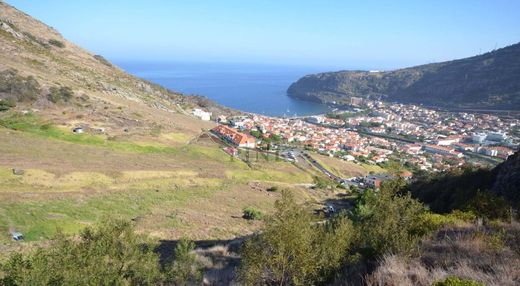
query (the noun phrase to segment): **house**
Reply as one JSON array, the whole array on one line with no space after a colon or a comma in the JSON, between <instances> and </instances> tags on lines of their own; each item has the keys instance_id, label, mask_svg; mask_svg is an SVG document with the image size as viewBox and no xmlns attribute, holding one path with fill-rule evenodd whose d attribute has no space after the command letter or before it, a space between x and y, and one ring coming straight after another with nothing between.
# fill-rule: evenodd
<instances>
[{"instance_id":1,"label":"house","mask_svg":"<svg viewBox=\"0 0 520 286\"><path fill-rule=\"evenodd\" d=\"M239 132L234 129L224 125L219 125L211 130L211 131L231 143L239 147L252 148L256 148L256 138L250 135Z\"/></svg>"},{"instance_id":2,"label":"house","mask_svg":"<svg viewBox=\"0 0 520 286\"><path fill-rule=\"evenodd\" d=\"M205 121L209 121L211 118L212 113L211 112L207 112L197 108L192 111L192 113L193 115L200 118L200 119Z\"/></svg>"},{"instance_id":3,"label":"house","mask_svg":"<svg viewBox=\"0 0 520 286\"><path fill-rule=\"evenodd\" d=\"M382 182L389 180L393 178L391 175L387 174L370 174L364 178L365 184L366 182L367 186L374 188L378 188L380 187Z\"/></svg>"},{"instance_id":4,"label":"house","mask_svg":"<svg viewBox=\"0 0 520 286\"><path fill-rule=\"evenodd\" d=\"M437 145L442 146L449 146L455 143L461 142L460 141L461 137L459 136L447 136L449 137L439 138L437 141Z\"/></svg>"}]
</instances>

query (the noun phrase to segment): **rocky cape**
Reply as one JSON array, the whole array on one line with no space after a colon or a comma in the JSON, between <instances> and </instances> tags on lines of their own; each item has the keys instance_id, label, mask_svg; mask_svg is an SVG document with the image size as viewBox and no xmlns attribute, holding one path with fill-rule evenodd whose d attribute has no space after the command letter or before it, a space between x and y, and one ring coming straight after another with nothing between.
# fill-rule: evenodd
<instances>
[{"instance_id":1,"label":"rocky cape","mask_svg":"<svg viewBox=\"0 0 520 286\"><path fill-rule=\"evenodd\" d=\"M373 72L369 71L346 71L330 72L308 75L300 79L289 87L288 92L289 96L302 100L326 103L348 103L351 97L358 97L396 102L420 104L429 106L470 109L487 109L520 110L520 43L489 52L484 54L458 60L429 64L390 71Z\"/></svg>"}]
</instances>

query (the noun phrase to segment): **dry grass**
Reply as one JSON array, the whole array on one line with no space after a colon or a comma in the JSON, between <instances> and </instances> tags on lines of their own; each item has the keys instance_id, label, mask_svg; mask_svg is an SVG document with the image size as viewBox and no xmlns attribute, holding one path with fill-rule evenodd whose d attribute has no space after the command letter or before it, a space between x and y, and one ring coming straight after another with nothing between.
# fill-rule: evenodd
<instances>
[{"instance_id":1,"label":"dry grass","mask_svg":"<svg viewBox=\"0 0 520 286\"><path fill-rule=\"evenodd\" d=\"M385 170L377 166L362 164L357 164L352 162L348 162L344 160L332 157L322 155L318 154L313 154L312 157L334 174L340 177L344 178L348 178L358 176L366 176L370 171L377 173L383 172Z\"/></svg>"},{"instance_id":2,"label":"dry grass","mask_svg":"<svg viewBox=\"0 0 520 286\"><path fill-rule=\"evenodd\" d=\"M501 225L479 229L474 226L462 228L453 227L439 231L435 237L424 241L420 247L419 255L409 258L402 257L398 255L389 255L384 257L377 268L366 280L366 285L430 285L436 281L443 280L449 276L456 276L461 278L474 280L489 285L520 285L520 254L516 250L520 241L520 225Z\"/></svg>"}]
</instances>

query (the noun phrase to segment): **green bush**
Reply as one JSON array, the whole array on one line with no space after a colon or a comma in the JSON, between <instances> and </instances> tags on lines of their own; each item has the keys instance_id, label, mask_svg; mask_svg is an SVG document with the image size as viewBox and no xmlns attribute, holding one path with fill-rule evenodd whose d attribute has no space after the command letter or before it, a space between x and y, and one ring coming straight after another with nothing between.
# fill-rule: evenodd
<instances>
[{"instance_id":1,"label":"green bush","mask_svg":"<svg viewBox=\"0 0 520 286\"><path fill-rule=\"evenodd\" d=\"M48 43L59 48L61 48L65 47L65 44L62 42L58 40L54 39L49 39Z\"/></svg>"},{"instance_id":2,"label":"green bush","mask_svg":"<svg viewBox=\"0 0 520 286\"><path fill-rule=\"evenodd\" d=\"M282 191L282 199L276 202L275 206L276 210L274 215L266 218L266 226L261 233L253 236L244 243L241 253L242 261L238 274L241 281L246 285L315 285L324 282L338 271L342 264L350 259L349 250L353 244L355 232L351 221L343 216L338 216L325 224L316 224L311 213L298 206L294 201L292 194L287 191Z\"/></svg>"},{"instance_id":3,"label":"green bush","mask_svg":"<svg viewBox=\"0 0 520 286\"><path fill-rule=\"evenodd\" d=\"M175 260L169 273L168 277L169 282L172 282L176 285L191 285L201 281L202 277L201 267L196 260L196 255L192 252L195 248L195 243L184 238L177 243L175 250Z\"/></svg>"},{"instance_id":4,"label":"green bush","mask_svg":"<svg viewBox=\"0 0 520 286\"><path fill-rule=\"evenodd\" d=\"M430 234L439 229L446 226L464 224L462 223L473 222L477 217L471 212L464 212L455 210L457 211L445 215L428 212L423 213L418 219L415 228L414 232L421 236Z\"/></svg>"},{"instance_id":5,"label":"green bush","mask_svg":"<svg viewBox=\"0 0 520 286\"><path fill-rule=\"evenodd\" d=\"M462 279L457 277L451 276L444 280L433 283L432 286L483 286L486 284L469 279Z\"/></svg>"},{"instance_id":6,"label":"green bush","mask_svg":"<svg viewBox=\"0 0 520 286\"><path fill-rule=\"evenodd\" d=\"M47 97L50 101L54 103L65 102L69 102L72 98L74 95L74 93L70 87L62 86L58 87L52 87L49 89L49 93Z\"/></svg>"},{"instance_id":7,"label":"green bush","mask_svg":"<svg viewBox=\"0 0 520 286\"><path fill-rule=\"evenodd\" d=\"M278 191L278 187L277 186L274 186L267 188L267 191L270 192L277 192Z\"/></svg>"},{"instance_id":8,"label":"green bush","mask_svg":"<svg viewBox=\"0 0 520 286\"><path fill-rule=\"evenodd\" d=\"M252 207L248 207L243 210L243 218L249 220L259 220L261 219L263 215L261 211L255 208Z\"/></svg>"},{"instance_id":9,"label":"green bush","mask_svg":"<svg viewBox=\"0 0 520 286\"><path fill-rule=\"evenodd\" d=\"M334 183L330 180L320 176L314 176L313 179L315 186L315 188L322 189L323 189L335 186L336 184Z\"/></svg>"},{"instance_id":10,"label":"green bush","mask_svg":"<svg viewBox=\"0 0 520 286\"><path fill-rule=\"evenodd\" d=\"M425 212L423 205L411 197L409 193L404 194L400 194L403 184L400 179L383 183L379 191L375 195L375 197L368 201L365 207L368 211L364 216L358 218L357 221L360 227L361 235L367 251L367 255L377 257L387 253L400 253L407 254L413 249L421 237L417 230L419 219Z\"/></svg>"},{"instance_id":11,"label":"green bush","mask_svg":"<svg viewBox=\"0 0 520 286\"><path fill-rule=\"evenodd\" d=\"M425 174L412 183L409 188L412 193L412 196L428 206L434 213L448 213L454 210L464 210L467 204L477 193L479 189L491 189L495 179L494 171L487 169L481 169L471 166L465 166L461 168L457 168L435 175L429 174Z\"/></svg>"},{"instance_id":12,"label":"green bush","mask_svg":"<svg viewBox=\"0 0 520 286\"><path fill-rule=\"evenodd\" d=\"M77 238L69 237L59 234L48 247L37 249L34 253L27 255L13 254L6 263L0 266L4 276L0 278L0 285L144 285L159 284L165 280L159 264L159 258L147 242L146 238L134 233L133 228L129 222L118 220L110 220L94 228L86 227Z\"/></svg>"},{"instance_id":13,"label":"green bush","mask_svg":"<svg viewBox=\"0 0 520 286\"><path fill-rule=\"evenodd\" d=\"M36 100L38 96L41 92L39 83L32 76L24 77L19 75L17 70L12 69L8 69L0 72L0 92L6 93L12 95L18 101L31 101Z\"/></svg>"},{"instance_id":14,"label":"green bush","mask_svg":"<svg viewBox=\"0 0 520 286\"><path fill-rule=\"evenodd\" d=\"M466 209L487 219L493 219L506 220L510 219L511 215L511 206L504 198L495 196L495 195L488 191L482 191L478 190L474 196L466 205Z\"/></svg>"},{"instance_id":15,"label":"green bush","mask_svg":"<svg viewBox=\"0 0 520 286\"><path fill-rule=\"evenodd\" d=\"M16 105L15 101L11 99L0 99L0 112L9 110L11 108L15 107Z\"/></svg>"}]
</instances>

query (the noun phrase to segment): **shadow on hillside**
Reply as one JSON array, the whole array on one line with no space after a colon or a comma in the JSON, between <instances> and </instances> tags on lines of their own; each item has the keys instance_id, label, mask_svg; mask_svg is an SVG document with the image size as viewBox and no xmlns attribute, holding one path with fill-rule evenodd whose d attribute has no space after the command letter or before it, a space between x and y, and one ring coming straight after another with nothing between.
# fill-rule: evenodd
<instances>
[{"instance_id":1,"label":"shadow on hillside","mask_svg":"<svg viewBox=\"0 0 520 286\"><path fill-rule=\"evenodd\" d=\"M235 279L236 269L240 263L240 258L239 254L241 246L246 237L240 237L230 240L204 240L194 241L195 245L195 252L197 261L201 266L203 270L203 285L231 285ZM175 249L179 240L162 240L155 250L160 256L160 263L164 266L175 260Z\"/></svg>"},{"instance_id":2,"label":"shadow on hillside","mask_svg":"<svg viewBox=\"0 0 520 286\"><path fill-rule=\"evenodd\" d=\"M325 206L333 206L335 210L335 213L338 213L342 211L347 211L351 209L354 205L355 204L354 199L351 195L343 193L339 193L341 194L337 194L334 198L329 198L325 200L322 204ZM315 212L317 214L322 213L324 209L316 209Z\"/></svg>"}]
</instances>

